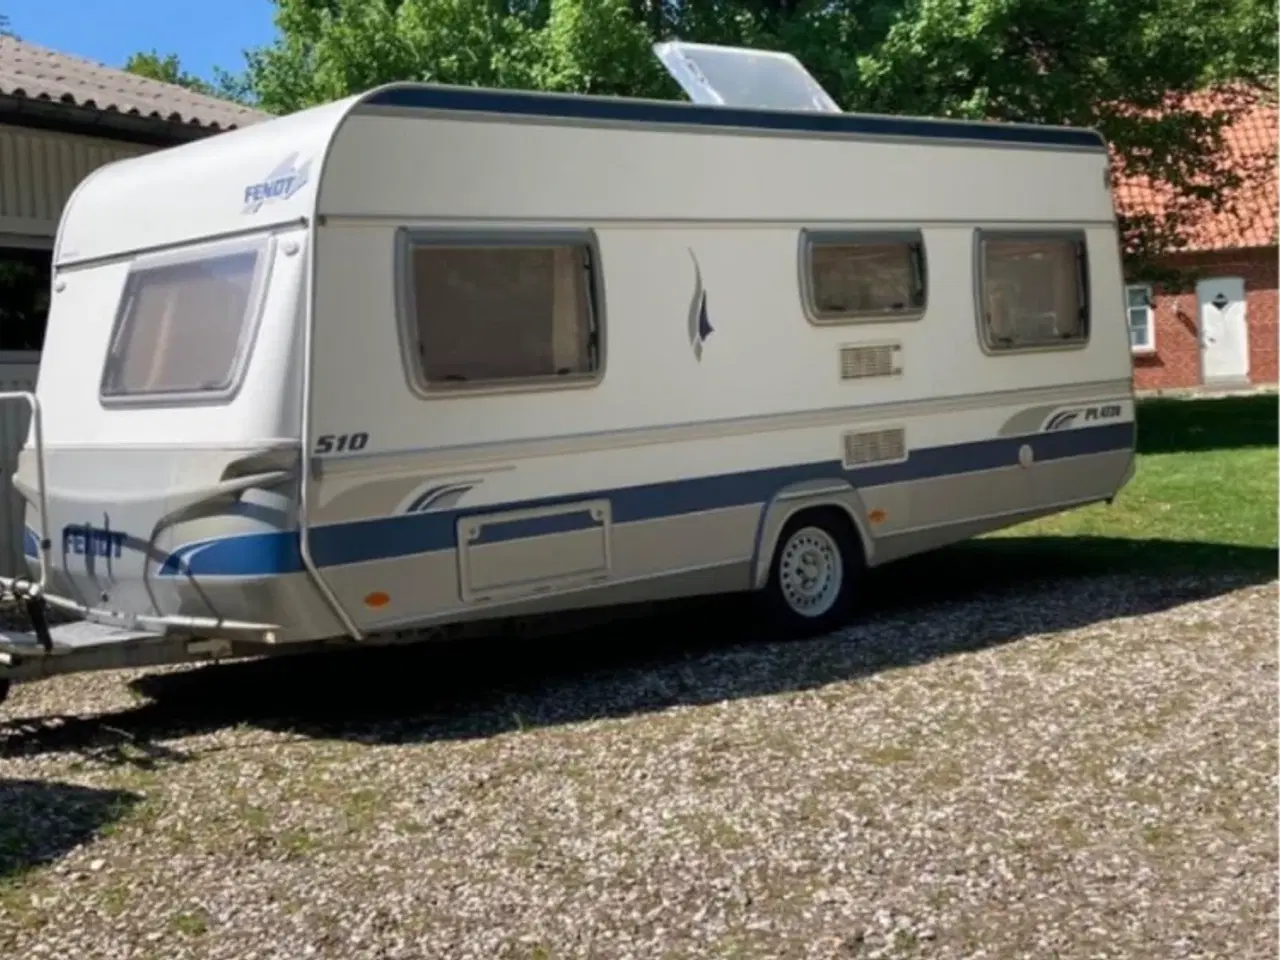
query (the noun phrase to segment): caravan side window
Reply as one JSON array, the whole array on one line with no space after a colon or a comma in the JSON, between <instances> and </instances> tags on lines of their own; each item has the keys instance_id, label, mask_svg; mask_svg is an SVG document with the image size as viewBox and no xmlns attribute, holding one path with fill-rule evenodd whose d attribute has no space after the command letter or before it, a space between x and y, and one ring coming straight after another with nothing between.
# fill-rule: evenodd
<instances>
[{"instance_id":1,"label":"caravan side window","mask_svg":"<svg viewBox=\"0 0 1280 960\"><path fill-rule=\"evenodd\" d=\"M594 246L587 235L484 237L404 233L406 343L420 388L431 392L513 386L567 386L595 382L601 369L600 325L597 308Z\"/></svg>"},{"instance_id":2,"label":"caravan side window","mask_svg":"<svg viewBox=\"0 0 1280 960\"><path fill-rule=\"evenodd\" d=\"M818 323L843 323L876 320L917 319L924 313L927 300L924 242L920 231L866 233L803 231L801 239L802 285L810 321Z\"/></svg>"},{"instance_id":3,"label":"caravan side window","mask_svg":"<svg viewBox=\"0 0 1280 960\"><path fill-rule=\"evenodd\" d=\"M992 352L1084 346L1089 338L1089 306L1087 253L1084 235L1078 232L1008 233L980 231L978 235L978 277L980 330L985 348Z\"/></svg>"}]
</instances>

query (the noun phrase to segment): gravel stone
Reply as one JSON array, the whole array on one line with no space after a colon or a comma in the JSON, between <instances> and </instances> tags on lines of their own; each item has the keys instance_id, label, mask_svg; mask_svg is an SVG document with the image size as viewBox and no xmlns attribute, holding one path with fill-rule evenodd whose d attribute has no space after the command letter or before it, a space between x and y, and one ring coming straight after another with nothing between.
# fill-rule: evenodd
<instances>
[{"instance_id":1,"label":"gravel stone","mask_svg":"<svg viewBox=\"0 0 1280 960\"><path fill-rule=\"evenodd\" d=\"M1277 584L1206 577L1081 579L875 613L836 634L808 642L741 638L708 607L696 621L641 620L570 637L62 677L17 687L0 711L0 956L36 958L199 958L236 960L601 957L936 958L1274 958L1277 945Z\"/></svg>"}]
</instances>

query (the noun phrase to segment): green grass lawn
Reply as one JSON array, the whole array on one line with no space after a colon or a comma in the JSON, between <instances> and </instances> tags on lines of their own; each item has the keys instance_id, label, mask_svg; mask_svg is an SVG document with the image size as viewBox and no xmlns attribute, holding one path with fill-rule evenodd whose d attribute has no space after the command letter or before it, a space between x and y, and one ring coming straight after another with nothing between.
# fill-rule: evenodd
<instances>
[{"instance_id":1,"label":"green grass lawn","mask_svg":"<svg viewBox=\"0 0 1280 960\"><path fill-rule=\"evenodd\" d=\"M1138 408L1138 462L1135 476L1111 505L1093 505L1018 526L983 539L980 549L1068 551L1080 565L1150 570L1200 570L1216 568L1276 569L1277 564L1278 432L1278 400L1272 395L1217 399L1141 401Z\"/></svg>"}]
</instances>

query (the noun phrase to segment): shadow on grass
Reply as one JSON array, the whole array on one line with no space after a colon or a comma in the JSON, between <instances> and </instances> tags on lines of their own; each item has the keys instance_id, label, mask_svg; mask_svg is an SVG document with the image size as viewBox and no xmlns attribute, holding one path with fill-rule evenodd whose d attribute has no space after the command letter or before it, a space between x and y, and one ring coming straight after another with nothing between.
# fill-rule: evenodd
<instances>
[{"instance_id":1,"label":"shadow on grass","mask_svg":"<svg viewBox=\"0 0 1280 960\"><path fill-rule=\"evenodd\" d=\"M29 869L53 861L91 840L100 830L119 819L140 799L138 795L123 791L97 789L62 783L42 781L0 779L0 882L14 879Z\"/></svg>"},{"instance_id":2,"label":"shadow on grass","mask_svg":"<svg viewBox=\"0 0 1280 960\"><path fill-rule=\"evenodd\" d=\"M1211 450L1277 446L1277 435L1280 428L1280 401L1273 393L1247 396L1206 399L1153 399L1141 401L1138 406L1138 453L1184 453Z\"/></svg>"},{"instance_id":3,"label":"shadow on grass","mask_svg":"<svg viewBox=\"0 0 1280 960\"><path fill-rule=\"evenodd\" d=\"M864 607L846 631L800 643L763 627L751 597L735 596L671 603L588 629L525 640L502 638L245 661L140 677L132 685L148 702L104 716L15 720L0 726L0 753L27 754L54 750L99 751L124 738L134 745L246 724L308 737L391 743L483 737L515 729L625 716L672 707L803 690L1098 622L1152 613L1276 578L1276 551L1258 548L1084 538L1030 537L975 541L873 571L866 582ZM1163 567L1192 571L1181 577L1151 576Z\"/></svg>"}]
</instances>

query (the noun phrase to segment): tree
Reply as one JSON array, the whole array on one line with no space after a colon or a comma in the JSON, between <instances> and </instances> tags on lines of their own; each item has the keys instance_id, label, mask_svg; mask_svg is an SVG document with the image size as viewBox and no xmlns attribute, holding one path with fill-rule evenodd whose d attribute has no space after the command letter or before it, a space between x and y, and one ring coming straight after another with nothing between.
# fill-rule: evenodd
<instances>
[{"instance_id":1,"label":"tree","mask_svg":"<svg viewBox=\"0 0 1280 960\"><path fill-rule=\"evenodd\" d=\"M1122 220L1126 255L1135 269L1179 245L1197 211L1225 204L1243 176L1226 165L1221 130L1259 97L1274 97L1277 19L1269 0L946 0L275 0L279 37L273 45L249 53L243 83L269 112L288 112L394 80L665 97L681 96L649 52L652 41L676 36L689 40L785 50L796 55L841 105L847 110L1092 126L1108 137L1119 172L1149 178L1174 198L1164 215ZM1227 90L1207 112L1196 94L1210 83Z\"/></svg>"},{"instance_id":2,"label":"tree","mask_svg":"<svg viewBox=\"0 0 1280 960\"><path fill-rule=\"evenodd\" d=\"M1261 99L1274 99L1275 11L1252 0L1238 0L1224 17L1216 0L1083 0L1069 5L1052 0L997 0L978 4L962 0L916 0L911 16L898 19L878 46L858 58L859 87L848 98L860 109L1097 127L1112 146L1117 174L1146 178L1169 196L1163 214L1120 217L1124 248L1131 269L1139 271L1183 243L1189 224L1208 210L1221 209L1244 182L1266 172L1260 168L1241 170L1223 150L1222 130ZM1222 85L1211 98L1203 93L1206 82Z\"/></svg>"},{"instance_id":3,"label":"tree","mask_svg":"<svg viewBox=\"0 0 1280 960\"><path fill-rule=\"evenodd\" d=\"M452 84L642 95L664 91L665 75L649 53L650 35L634 17L628 0L530 0L506 3L483 0L276 0L279 38L272 46L248 53L247 81L263 109L281 114L394 80L416 80Z\"/></svg>"},{"instance_id":4,"label":"tree","mask_svg":"<svg viewBox=\"0 0 1280 960\"><path fill-rule=\"evenodd\" d=\"M210 83L183 70L178 55L171 53L163 57L154 50L147 52L137 52L129 57L123 69L128 72L162 82L180 86L197 93L243 103L251 103L252 93L245 78L237 76L219 68L214 67L214 82Z\"/></svg>"},{"instance_id":5,"label":"tree","mask_svg":"<svg viewBox=\"0 0 1280 960\"><path fill-rule=\"evenodd\" d=\"M199 93L212 94L212 88L200 78L186 72L182 69L178 55L173 53L163 56L153 50L149 52L138 52L131 55L125 63L123 69L127 72L162 82L181 86Z\"/></svg>"}]
</instances>

